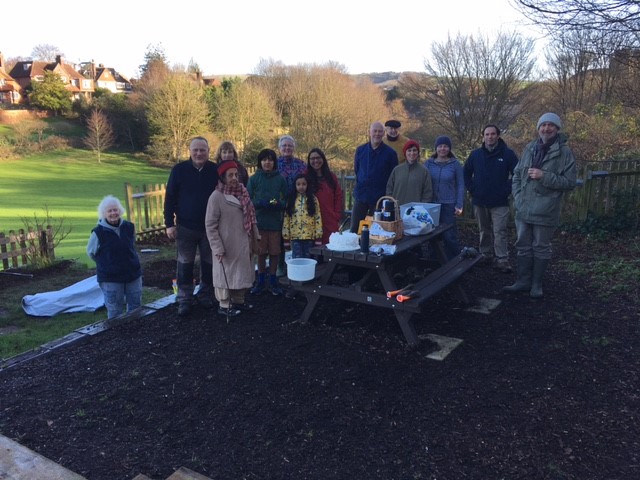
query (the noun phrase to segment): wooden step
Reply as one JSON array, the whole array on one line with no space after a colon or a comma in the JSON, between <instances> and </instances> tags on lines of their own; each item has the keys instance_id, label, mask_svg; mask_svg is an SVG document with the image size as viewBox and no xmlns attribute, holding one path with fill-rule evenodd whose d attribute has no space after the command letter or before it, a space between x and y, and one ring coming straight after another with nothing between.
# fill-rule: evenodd
<instances>
[{"instance_id":1,"label":"wooden step","mask_svg":"<svg viewBox=\"0 0 640 480\"><path fill-rule=\"evenodd\" d=\"M0 479L23 480L86 480L85 478L71 471L33 451L4 436L0 435Z\"/></svg>"}]
</instances>

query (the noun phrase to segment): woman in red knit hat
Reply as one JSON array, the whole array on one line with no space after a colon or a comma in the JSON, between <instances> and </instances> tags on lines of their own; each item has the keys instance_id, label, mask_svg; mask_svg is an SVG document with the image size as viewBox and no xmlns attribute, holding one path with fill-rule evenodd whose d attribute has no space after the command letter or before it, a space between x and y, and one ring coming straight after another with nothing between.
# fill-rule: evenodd
<instances>
[{"instance_id":1,"label":"woman in red knit hat","mask_svg":"<svg viewBox=\"0 0 640 480\"><path fill-rule=\"evenodd\" d=\"M386 195L391 196L398 201L400 205L413 202L428 203L432 201L432 180L429 171L424 168L420 161L420 146L418 142L414 140L408 140L403 147L403 154L406 161L395 167L390 176L386 186Z\"/></svg>"}]
</instances>

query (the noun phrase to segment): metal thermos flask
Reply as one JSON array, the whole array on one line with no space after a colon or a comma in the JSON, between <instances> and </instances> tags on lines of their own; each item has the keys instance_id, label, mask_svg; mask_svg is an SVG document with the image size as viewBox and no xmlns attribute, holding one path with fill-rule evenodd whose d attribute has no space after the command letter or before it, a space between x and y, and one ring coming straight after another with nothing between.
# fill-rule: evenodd
<instances>
[{"instance_id":1,"label":"metal thermos flask","mask_svg":"<svg viewBox=\"0 0 640 480\"><path fill-rule=\"evenodd\" d=\"M370 252L369 251L369 239L370 241L369 235L369 231L368 226L364 225L361 232L360 241L360 248L361 252L366 253Z\"/></svg>"},{"instance_id":2,"label":"metal thermos flask","mask_svg":"<svg viewBox=\"0 0 640 480\"><path fill-rule=\"evenodd\" d=\"M383 203L383 216L385 221L395 221L395 204L393 201L389 200L384 200Z\"/></svg>"}]
</instances>

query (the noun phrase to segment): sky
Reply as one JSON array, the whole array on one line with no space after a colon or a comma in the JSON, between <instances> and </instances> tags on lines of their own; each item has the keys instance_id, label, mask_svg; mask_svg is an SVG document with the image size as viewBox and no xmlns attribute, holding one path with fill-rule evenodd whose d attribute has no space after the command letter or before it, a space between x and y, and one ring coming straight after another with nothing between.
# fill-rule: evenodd
<instances>
[{"instance_id":1,"label":"sky","mask_svg":"<svg viewBox=\"0 0 640 480\"><path fill-rule=\"evenodd\" d=\"M542 42L540 33L524 25L525 19L505 0L462 0L401 2L392 0L328 0L313 2L302 0L227 0L223 1L179 0L168 2L133 0L124 3L92 2L73 5L46 0L30 0L28 11L21 19L3 22L0 31L0 50L6 59L19 56L29 58L35 45L46 44L57 46L69 63L91 61L111 67L131 78L137 78L149 46L161 46L170 64L188 65L191 60L198 64L204 75L246 74L253 73L261 60L274 60L289 65L335 62L344 65L350 74L396 71L424 71L424 61L429 58L432 41L442 42L458 33L491 36L500 31L517 31L537 40L537 51Z\"/></svg>"}]
</instances>

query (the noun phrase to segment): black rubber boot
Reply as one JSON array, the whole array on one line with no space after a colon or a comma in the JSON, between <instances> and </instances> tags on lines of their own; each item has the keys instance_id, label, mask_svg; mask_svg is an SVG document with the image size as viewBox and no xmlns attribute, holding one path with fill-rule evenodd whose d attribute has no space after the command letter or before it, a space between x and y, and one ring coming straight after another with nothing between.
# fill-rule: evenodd
<instances>
[{"instance_id":1,"label":"black rubber boot","mask_svg":"<svg viewBox=\"0 0 640 480\"><path fill-rule=\"evenodd\" d=\"M178 312L179 316L185 316L189 314L192 306L194 285L193 284L193 277L194 263L185 264L183 263L177 263L177 276L178 292L176 300L179 305Z\"/></svg>"},{"instance_id":2,"label":"black rubber boot","mask_svg":"<svg viewBox=\"0 0 640 480\"><path fill-rule=\"evenodd\" d=\"M517 274L517 279L515 283L509 286L502 287L502 291L508 293L525 292L530 290L532 285L533 257L521 256L517 256L516 259L517 264L516 268Z\"/></svg>"},{"instance_id":3,"label":"black rubber boot","mask_svg":"<svg viewBox=\"0 0 640 480\"><path fill-rule=\"evenodd\" d=\"M254 295L258 295L262 293L265 289L266 287L266 279L267 275L266 272L262 272L264 273L258 273L258 277L256 282L252 289L251 288L250 293Z\"/></svg>"},{"instance_id":4,"label":"black rubber boot","mask_svg":"<svg viewBox=\"0 0 640 480\"><path fill-rule=\"evenodd\" d=\"M530 297L538 299L543 297L543 292L542 287L544 274L548 266L550 259L544 259L534 258L533 265L532 283L530 291Z\"/></svg>"}]
</instances>

